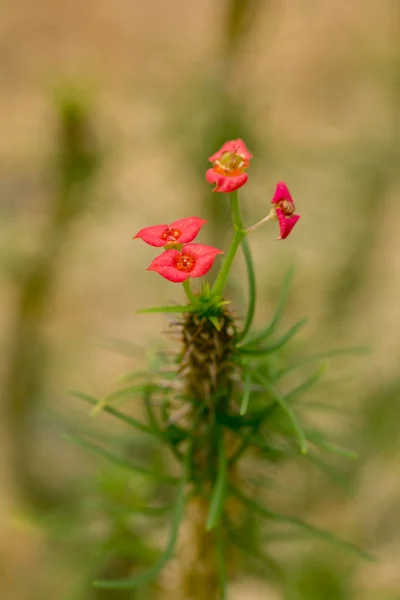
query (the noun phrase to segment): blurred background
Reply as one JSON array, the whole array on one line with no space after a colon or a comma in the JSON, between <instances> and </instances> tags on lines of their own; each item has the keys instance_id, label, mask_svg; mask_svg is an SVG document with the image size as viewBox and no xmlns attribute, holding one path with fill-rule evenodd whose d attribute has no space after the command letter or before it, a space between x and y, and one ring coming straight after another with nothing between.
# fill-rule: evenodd
<instances>
[{"instance_id":1,"label":"blurred background","mask_svg":"<svg viewBox=\"0 0 400 600\"><path fill-rule=\"evenodd\" d=\"M324 545L280 540L270 553L283 561L289 583L283 591L271 585L267 574L248 573L231 584L231 599L348 600L400 600L400 510L400 397L399 245L400 75L400 6L398 0L356 0L352 2L323 0L204 0L194 3L182 0L54 2L46 0L3 0L0 6L0 376L0 596L8 599L112 599L112 592L93 592L90 582L98 572L124 574L124 559L105 561L108 540L115 538L123 549L135 534L134 561L151 565L157 552L157 530L138 522L134 533L115 517L90 504L100 491L111 497L124 494L125 478L64 438L64 433L95 430L112 444L121 444L128 434L89 414L90 408L68 393L75 387L101 398L112 391L124 373L144 367L157 348L169 343L159 333L167 328L164 316L134 315L137 309L182 300L181 289L144 270L154 257L154 250L130 238L142 227L194 215L210 220L198 240L225 249L229 240L227 198L212 193L204 178L208 158L225 140L241 136L254 156L241 197L248 225L266 216L277 180L285 180L303 217L288 240L276 244L277 224L258 230L251 240L259 288L257 323L269 319L288 265L295 264L296 272L285 318L288 324L306 315L311 320L294 345L298 356L343 346L370 346L370 355L329 359L326 377L305 399L316 420L339 433L360 456L358 462L340 458L320 470L309 464L276 474L285 491L285 506L291 514L302 514L370 550L379 560L364 564ZM245 307L246 295L240 284L245 268L239 258L231 291L237 312ZM153 465L161 459L144 440L129 440L134 452ZM140 503L154 491L140 479L130 484ZM124 598L151 597L147 590Z\"/></svg>"}]
</instances>

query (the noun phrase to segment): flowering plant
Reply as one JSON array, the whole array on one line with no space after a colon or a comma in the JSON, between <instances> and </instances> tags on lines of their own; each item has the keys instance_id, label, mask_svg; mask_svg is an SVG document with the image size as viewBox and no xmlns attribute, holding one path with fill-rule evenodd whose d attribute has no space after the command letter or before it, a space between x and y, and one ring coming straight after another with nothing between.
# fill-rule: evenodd
<instances>
[{"instance_id":1,"label":"flowering plant","mask_svg":"<svg viewBox=\"0 0 400 600\"><path fill-rule=\"evenodd\" d=\"M148 422L141 422L110 406L108 401L100 403L104 411L154 438L171 452L178 477L166 475L163 480L177 487L169 540L158 562L148 570L125 579L95 581L97 587L127 589L134 588L160 575L162 585L171 598L205 600L225 598L227 580L237 572L233 549L236 544L249 554L249 536L242 535L250 514L273 524L284 524L301 529L317 537L340 544L349 550L367 556L354 545L300 519L268 508L255 495L248 472L241 469L242 459L247 455L256 455L264 461L283 461L297 455L313 454L319 449L354 457L353 453L332 444L322 432L304 424L297 414L296 401L321 375L320 364L314 373L291 389L284 391L283 381L287 373L300 365L283 365L277 358L282 350L307 322L303 318L286 331L277 335L293 272L288 273L277 309L266 326L254 329L253 322L256 299L255 275L247 236L268 221L278 220L281 240L287 238L300 218L286 184L279 182L271 201L272 207L267 216L253 226L244 227L237 191L248 182L247 170L252 156L241 139L228 142L209 159L213 166L206 173L207 181L216 185L214 191L229 195L233 227L232 241L226 252L193 241L206 221L194 216L142 229L134 236L155 247L164 249L147 268L173 283L182 283L188 303L140 310L144 313L165 312L182 316L170 325L180 342L172 358L169 352L156 370L148 373L143 384L136 383L130 393L142 395ZM247 267L248 293L247 312L243 323L236 317L224 292L237 252L241 246ZM191 280L205 275L217 261L220 268L213 285L204 282L199 290L192 287ZM275 576L283 577L280 568L269 558ZM311 363L327 356L330 352L302 360ZM102 451L103 456L120 464L122 460ZM98 408L97 400L79 394ZM171 560L166 578L163 568Z\"/></svg>"}]
</instances>

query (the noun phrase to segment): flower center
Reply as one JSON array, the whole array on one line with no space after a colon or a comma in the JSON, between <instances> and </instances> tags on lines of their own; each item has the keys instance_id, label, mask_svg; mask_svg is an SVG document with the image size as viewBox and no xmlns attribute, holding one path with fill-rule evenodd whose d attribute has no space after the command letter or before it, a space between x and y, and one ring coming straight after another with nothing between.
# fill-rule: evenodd
<instances>
[{"instance_id":1,"label":"flower center","mask_svg":"<svg viewBox=\"0 0 400 600\"><path fill-rule=\"evenodd\" d=\"M284 199L278 203L278 205L284 216L291 216L295 211L295 205L291 201Z\"/></svg>"},{"instance_id":2,"label":"flower center","mask_svg":"<svg viewBox=\"0 0 400 600\"><path fill-rule=\"evenodd\" d=\"M241 174L249 165L249 161L245 159L240 155L236 153L224 152L221 157L222 158L216 160L213 164L213 168L217 173L228 176L236 176Z\"/></svg>"},{"instance_id":3,"label":"flower center","mask_svg":"<svg viewBox=\"0 0 400 600\"><path fill-rule=\"evenodd\" d=\"M167 228L163 233L160 238L168 243L175 242L176 242L181 235L181 231L180 231L176 229L171 229Z\"/></svg>"},{"instance_id":4,"label":"flower center","mask_svg":"<svg viewBox=\"0 0 400 600\"><path fill-rule=\"evenodd\" d=\"M191 272L195 265L195 260L193 257L186 255L181 255L178 259L176 265L177 269L181 271L190 272Z\"/></svg>"}]
</instances>

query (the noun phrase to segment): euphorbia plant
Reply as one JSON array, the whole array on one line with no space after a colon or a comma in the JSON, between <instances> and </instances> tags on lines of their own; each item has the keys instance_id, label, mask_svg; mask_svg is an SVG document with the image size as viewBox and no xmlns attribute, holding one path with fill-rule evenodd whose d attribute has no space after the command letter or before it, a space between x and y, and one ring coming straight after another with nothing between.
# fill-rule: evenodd
<instances>
[{"instance_id":1,"label":"euphorbia plant","mask_svg":"<svg viewBox=\"0 0 400 600\"><path fill-rule=\"evenodd\" d=\"M173 559L160 579L166 596L179 600L211 600L225 597L227 578L237 573L232 548L234 544L247 546L241 532L249 514L271 522L288 524L361 553L354 545L297 518L271 510L252 496L249 481L239 466L244 456L254 452L265 461L280 461L321 448L325 451L353 455L329 442L323 433L303 424L296 415L295 400L321 376L320 368L293 389L281 392L281 382L293 365L286 367L275 358L306 322L301 319L281 335L277 335L292 272L287 277L276 312L265 327L253 329L256 287L248 239L252 231L271 220L278 220L281 240L287 238L298 220L293 200L286 184L278 182L269 214L251 227L244 226L241 214L238 191L248 180L247 170L252 156L241 139L225 143L210 159L212 166L206 173L207 182L216 184L214 191L229 197L233 228L232 241L225 251L193 241L206 221L192 216L170 223L143 228L134 236L155 247L164 248L147 269L174 283L182 283L187 302L179 306L171 305L138 311L175 313L180 317L170 325L178 337L175 355L168 353L157 369L144 376L145 381L132 387L132 394L142 394L148 421L140 422L103 401L100 408L156 439L172 452L178 477L164 476L164 481L177 486L169 540L158 562L149 570L124 580L95 582L96 586L111 588L134 588L160 575L166 563ZM243 322L233 311L234 299L225 298L225 289L237 252L241 246L244 254L248 279L248 308ZM215 262L220 266L212 288L206 281L200 287L195 280L207 274ZM120 458L101 451L104 456L121 464ZM96 400L80 395L94 404Z\"/></svg>"}]
</instances>

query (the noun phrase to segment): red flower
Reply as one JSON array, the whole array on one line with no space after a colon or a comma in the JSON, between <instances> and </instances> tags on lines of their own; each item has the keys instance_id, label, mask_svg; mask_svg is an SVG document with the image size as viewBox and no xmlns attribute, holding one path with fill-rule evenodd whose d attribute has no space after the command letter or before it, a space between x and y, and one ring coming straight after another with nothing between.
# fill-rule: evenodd
<instances>
[{"instance_id":1,"label":"red flower","mask_svg":"<svg viewBox=\"0 0 400 600\"><path fill-rule=\"evenodd\" d=\"M243 186L248 181L248 175L243 171L249 166L249 162L252 156L241 139L227 141L220 149L208 159L214 165L206 173L206 180L210 183L215 183L216 185L213 191L226 193L234 191Z\"/></svg>"},{"instance_id":2,"label":"red flower","mask_svg":"<svg viewBox=\"0 0 400 600\"><path fill-rule=\"evenodd\" d=\"M203 276L210 270L217 255L223 252L211 246L199 244L187 244L182 247L181 252L175 249L167 250L153 260L147 271L155 271L169 281L179 283L183 282L189 278L197 278Z\"/></svg>"},{"instance_id":3,"label":"red flower","mask_svg":"<svg viewBox=\"0 0 400 600\"><path fill-rule=\"evenodd\" d=\"M300 215L294 214L295 210L295 205L288 189L285 183L278 182L274 196L271 202L275 205L275 209L276 217L278 220L280 228L280 237L277 239L285 239L289 234L299 219L300 219Z\"/></svg>"},{"instance_id":4,"label":"red flower","mask_svg":"<svg viewBox=\"0 0 400 600\"><path fill-rule=\"evenodd\" d=\"M135 235L133 239L140 238L149 245L156 247L161 247L169 244L180 243L187 243L192 241L198 234L201 228L207 221L196 217L189 217L175 221L169 225L164 224L143 228Z\"/></svg>"}]
</instances>

